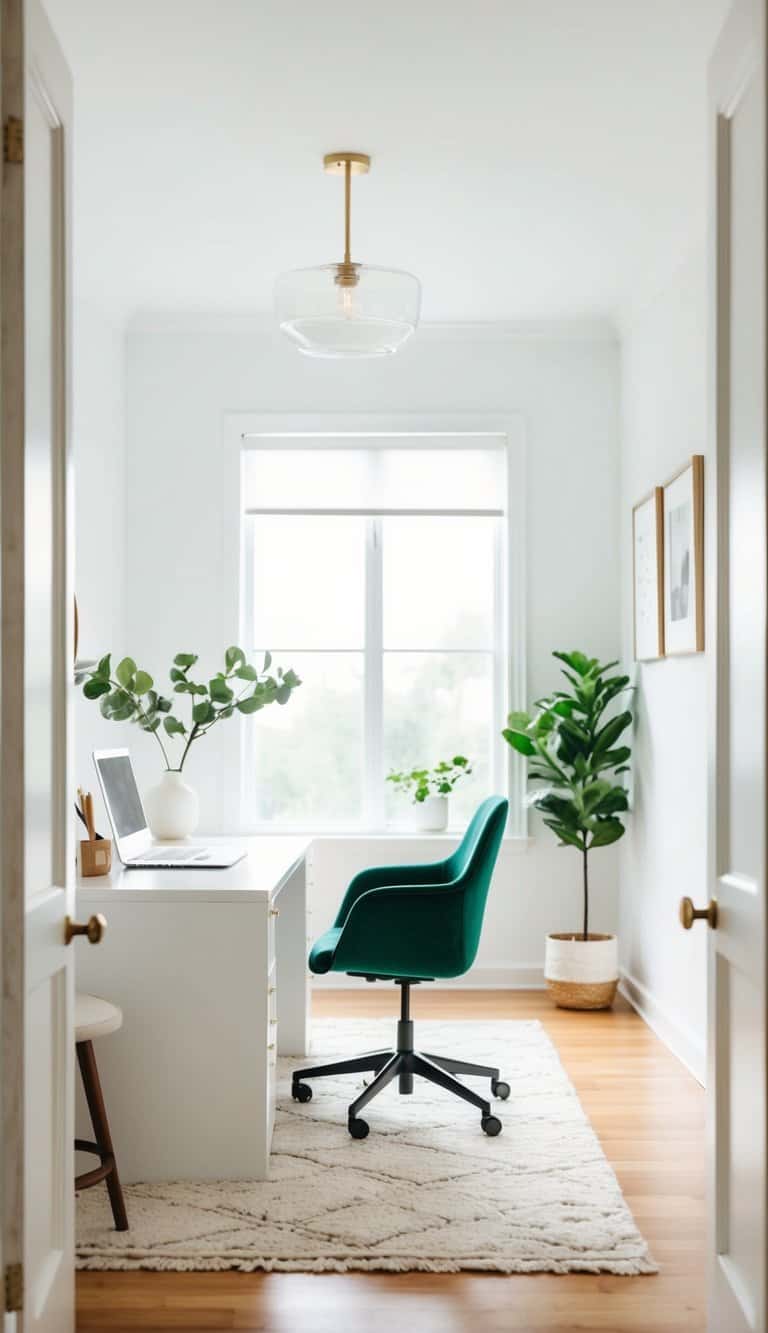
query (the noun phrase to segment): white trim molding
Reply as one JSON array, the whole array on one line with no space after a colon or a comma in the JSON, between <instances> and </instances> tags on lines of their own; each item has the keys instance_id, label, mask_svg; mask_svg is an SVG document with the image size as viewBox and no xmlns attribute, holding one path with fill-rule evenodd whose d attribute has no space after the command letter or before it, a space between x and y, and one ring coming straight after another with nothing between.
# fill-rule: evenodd
<instances>
[{"instance_id":1,"label":"white trim molding","mask_svg":"<svg viewBox=\"0 0 768 1333\"><path fill-rule=\"evenodd\" d=\"M706 1058L705 1041L683 1024L662 1005L657 1000L648 988L629 972L621 968L619 991L666 1046L684 1065L701 1085L705 1086Z\"/></svg>"}]
</instances>

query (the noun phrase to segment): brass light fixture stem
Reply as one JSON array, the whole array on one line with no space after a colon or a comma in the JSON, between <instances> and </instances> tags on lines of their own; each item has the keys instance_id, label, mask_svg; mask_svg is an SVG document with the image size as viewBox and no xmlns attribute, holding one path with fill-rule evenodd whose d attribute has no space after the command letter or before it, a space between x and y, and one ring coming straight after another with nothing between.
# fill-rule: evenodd
<instances>
[{"instance_id":1,"label":"brass light fixture stem","mask_svg":"<svg viewBox=\"0 0 768 1333\"><path fill-rule=\"evenodd\" d=\"M344 264L349 266L351 262L351 162L346 160L345 165L345 241Z\"/></svg>"},{"instance_id":2,"label":"brass light fixture stem","mask_svg":"<svg viewBox=\"0 0 768 1333\"><path fill-rule=\"evenodd\" d=\"M356 286L359 280L359 266L351 260L351 181L353 175L366 174L370 169L370 158L367 154L345 150L339 152L326 154L324 158L324 170L330 174L343 175L345 187L344 218L344 258L336 267L337 271L335 281L341 288L351 288Z\"/></svg>"}]
</instances>

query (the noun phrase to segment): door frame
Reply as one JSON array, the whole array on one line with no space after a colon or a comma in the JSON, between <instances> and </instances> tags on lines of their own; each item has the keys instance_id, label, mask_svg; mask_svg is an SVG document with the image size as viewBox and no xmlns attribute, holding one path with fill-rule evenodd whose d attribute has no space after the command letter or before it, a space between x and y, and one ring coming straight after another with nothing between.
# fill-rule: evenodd
<instances>
[{"instance_id":1,"label":"door frame","mask_svg":"<svg viewBox=\"0 0 768 1333\"><path fill-rule=\"evenodd\" d=\"M0 342L0 600L3 639L0 648L0 870L0 974L2 978L2 1044L0 1049L2 1152L0 1179L2 1186L1 1240L6 1307L18 1308L18 1279L23 1271L24 1173L24 713L21 705L24 695L24 464L25 442L24 403L25 355L24 294L24 162L5 161L5 137L0 190L0 291L2 295ZM24 0L3 0L0 9L0 98L2 125L7 126L11 117L24 124Z\"/></svg>"}]
</instances>

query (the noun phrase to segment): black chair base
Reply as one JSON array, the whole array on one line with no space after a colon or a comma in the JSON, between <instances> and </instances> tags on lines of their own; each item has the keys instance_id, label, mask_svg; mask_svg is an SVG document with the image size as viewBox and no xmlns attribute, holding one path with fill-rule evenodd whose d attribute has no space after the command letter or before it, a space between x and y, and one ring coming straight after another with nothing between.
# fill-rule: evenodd
<instances>
[{"instance_id":1,"label":"black chair base","mask_svg":"<svg viewBox=\"0 0 768 1333\"><path fill-rule=\"evenodd\" d=\"M346 1074L374 1073L374 1077L348 1108L348 1129L353 1138L363 1139L368 1135L369 1125L358 1113L390 1083L398 1077L400 1095L407 1095L413 1092L415 1074L450 1092L480 1110L482 1130L489 1136L499 1135L502 1123L492 1112L490 1102L468 1088L453 1075L472 1076L490 1079L492 1096L506 1100L510 1092L509 1084L501 1080L499 1069L449 1057L417 1052L413 1046L413 1023L410 1018L410 981L398 980L396 984L401 985L401 1017L398 1023L396 1048L368 1052L350 1059L293 1071L291 1092L294 1100L305 1103L312 1099L312 1088L303 1080Z\"/></svg>"}]
</instances>

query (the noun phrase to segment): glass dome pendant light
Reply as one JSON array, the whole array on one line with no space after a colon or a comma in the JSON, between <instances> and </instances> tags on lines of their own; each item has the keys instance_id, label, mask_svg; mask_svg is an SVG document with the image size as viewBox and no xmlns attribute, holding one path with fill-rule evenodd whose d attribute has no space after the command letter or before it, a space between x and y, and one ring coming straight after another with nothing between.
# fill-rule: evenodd
<instances>
[{"instance_id":1,"label":"glass dome pendant light","mask_svg":"<svg viewBox=\"0 0 768 1333\"><path fill-rule=\"evenodd\" d=\"M324 166L326 173L345 176L345 234L344 257L341 262L286 272L277 279L275 290L275 310L280 328L306 356L323 358L358 358L384 356L395 352L414 332L419 319L421 290L419 280L411 273L361 264L351 259L351 177L370 171L370 157L363 153L344 151L325 155Z\"/></svg>"}]
</instances>

